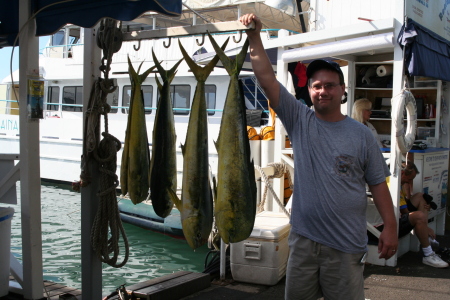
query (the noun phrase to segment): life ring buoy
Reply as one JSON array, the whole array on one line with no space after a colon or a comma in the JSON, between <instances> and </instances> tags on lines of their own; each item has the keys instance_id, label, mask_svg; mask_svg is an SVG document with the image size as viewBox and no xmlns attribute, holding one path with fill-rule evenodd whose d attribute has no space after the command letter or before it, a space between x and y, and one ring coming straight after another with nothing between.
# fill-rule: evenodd
<instances>
[{"instance_id":1,"label":"life ring buoy","mask_svg":"<svg viewBox=\"0 0 450 300\"><path fill-rule=\"evenodd\" d=\"M417 111L416 102L414 97L412 93L404 89L401 93L392 99L393 110L392 115L392 121L395 127L396 133L396 139L398 147L401 153L407 153L412 147L415 140L416 135L417 121ZM407 125L405 130L404 121L404 111L405 107L407 114Z\"/></svg>"}]
</instances>

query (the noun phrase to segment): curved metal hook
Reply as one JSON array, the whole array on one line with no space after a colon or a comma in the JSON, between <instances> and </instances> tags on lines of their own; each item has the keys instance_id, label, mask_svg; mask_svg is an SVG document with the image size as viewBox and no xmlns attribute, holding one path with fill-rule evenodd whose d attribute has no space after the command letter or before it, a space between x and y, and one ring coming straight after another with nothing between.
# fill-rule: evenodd
<instances>
[{"instance_id":1,"label":"curved metal hook","mask_svg":"<svg viewBox=\"0 0 450 300\"><path fill-rule=\"evenodd\" d=\"M169 48L171 44L171 37L169 37L168 45L167 46L165 41L164 40L163 45L165 48Z\"/></svg>"},{"instance_id":2,"label":"curved metal hook","mask_svg":"<svg viewBox=\"0 0 450 300\"><path fill-rule=\"evenodd\" d=\"M242 31L239 31L239 40L236 40L235 36L233 36L233 40L235 43L239 43L241 41L242 37Z\"/></svg>"},{"instance_id":3,"label":"curved metal hook","mask_svg":"<svg viewBox=\"0 0 450 300\"><path fill-rule=\"evenodd\" d=\"M134 50L137 51L140 49L141 45L141 39L138 40L138 44L137 48L136 45L133 45Z\"/></svg>"},{"instance_id":4,"label":"curved metal hook","mask_svg":"<svg viewBox=\"0 0 450 300\"><path fill-rule=\"evenodd\" d=\"M202 46L204 43L205 39L205 35L203 32L202 37L201 43L198 42L198 39L196 39L196 42L198 46Z\"/></svg>"}]
</instances>

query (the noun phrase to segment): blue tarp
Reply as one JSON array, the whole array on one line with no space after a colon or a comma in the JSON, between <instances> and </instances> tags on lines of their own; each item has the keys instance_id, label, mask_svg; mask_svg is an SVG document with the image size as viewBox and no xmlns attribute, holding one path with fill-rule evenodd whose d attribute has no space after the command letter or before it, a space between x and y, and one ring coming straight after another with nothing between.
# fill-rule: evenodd
<instances>
[{"instance_id":1,"label":"blue tarp","mask_svg":"<svg viewBox=\"0 0 450 300\"><path fill-rule=\"evenodd\" d=\"M403 27L398 37L398 42L405 51L404 59L406 72L408 76L425 76L447 81L450 81L450 42L437 34L408 18L406 23Z\"/></svg>"},{"instance_id":2,"label":"blue tarp","mask_svg":"<svg viewBox=\"0 0 450 300\"><path fill-rule=\"evenodd\" d=\"M152 11L171 16L178 16L181 14L182 6L181 0L111 0L76 0L50 6L41 11L36 17L36 35L41 36L53 34L60 28L68 23L87 28L93 27L101 18L108 17L122 21L130 21L136 18L145 12ZM18 33L19 4L19 0L0 0L0 47L11 46ZM31 1L32 7L32 11L36 12L45 7L54 3L61 2L61 0L36 0Z\"/></svg>"}]
</instances>

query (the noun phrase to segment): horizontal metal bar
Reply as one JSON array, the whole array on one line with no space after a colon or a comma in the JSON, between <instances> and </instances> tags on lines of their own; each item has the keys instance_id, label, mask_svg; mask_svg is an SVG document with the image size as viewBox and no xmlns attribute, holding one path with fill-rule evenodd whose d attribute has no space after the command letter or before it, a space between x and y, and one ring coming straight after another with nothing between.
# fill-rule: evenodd
<instances>
[{"instance_id":1,"label":"horizontal metal bar","mask_svg":"<svg viewBox=\"0 0 450 300\"><path fill-rule=\"evenodd\" d=\"M252 22L249 26L245 26L239 21L230 21L228 22L222 22L197 25L174 27L153 30L135 31L127 33L124 33L123 38L124 41L132 41L146 39L155 39L171 37L185 36L203 34L208 33L206 32L212 33L227 32L240 31L254 28L254 23Z\"/></svg>"}]
</instances>

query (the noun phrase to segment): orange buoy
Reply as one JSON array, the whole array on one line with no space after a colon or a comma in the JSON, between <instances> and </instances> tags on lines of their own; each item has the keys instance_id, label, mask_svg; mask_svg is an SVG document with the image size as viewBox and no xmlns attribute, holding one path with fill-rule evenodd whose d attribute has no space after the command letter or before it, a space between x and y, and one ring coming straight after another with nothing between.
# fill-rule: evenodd
<instances>
[{"instance_id":1,"label":"orange buoy","mask_svg":"<svg viewBox=\"0 0 450 300\"><path fill-rule=\"evenodd\" d=\"M249 140L260 140L261 138L261 136L257 133L256 129L251 126L247 126L247 131Z\"/></svg>"},{"instance_id":2,"label":"orange buoy","mask_svg":"<svg viewBox=\"0 0 450 300\"><path fill-rule=\"evenodd\" d=\"M266 126L261 129L261 133L260 134L263 140L274 140L275 138L275 134L274 127L272 126Z\"/></svg>"}]
</instances>

